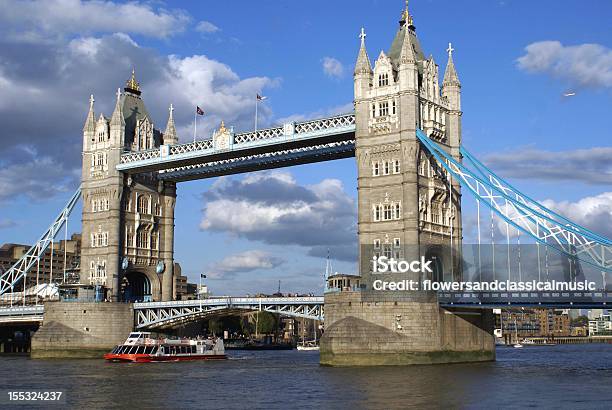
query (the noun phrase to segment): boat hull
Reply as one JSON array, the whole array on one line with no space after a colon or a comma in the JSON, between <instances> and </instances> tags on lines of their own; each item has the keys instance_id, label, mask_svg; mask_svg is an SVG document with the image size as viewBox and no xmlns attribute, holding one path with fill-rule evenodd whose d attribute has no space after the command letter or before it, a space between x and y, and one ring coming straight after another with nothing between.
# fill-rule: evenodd
<instances>
[{"instance_id":1,"label":"boat hull","mask_svg":"<svg viewBox=\"0 0 612 410\"><path fill-rule=\"evenodd\" d=\"M136 354L113 354L109 353L104 355L104 359L110 362L140 363L159 362L195 361L198 360L226 360L228 356L224 355L198 354L186 355L158 355Z\"/></svg>"}]
</instances>

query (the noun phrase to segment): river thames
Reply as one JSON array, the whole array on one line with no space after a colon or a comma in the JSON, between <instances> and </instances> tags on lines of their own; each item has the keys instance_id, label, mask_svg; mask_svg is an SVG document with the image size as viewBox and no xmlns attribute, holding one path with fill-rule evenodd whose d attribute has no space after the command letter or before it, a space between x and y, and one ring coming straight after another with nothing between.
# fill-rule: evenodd
<instances>
[{"instance_id":1,"label":"river thames","mask_svg":"<svg viewBox=\"0 0 612 410\"><path fill-rule=\"evenodd\" d=\"M540 407L578 409L609 409L612 405L612 345L588 345L531 346L521 349L497 348L497 361L489 363L403 367L377 367L333 368L318 366L318 352L272 351L253 352L229 351L230 360L219 362L196 362L133 364L107 363L102 360L32 360L26 357L0 357L0 390L4 396L9 391L40 390L64 391L66 403L53 405L47 401L44 407L157 409L176 408L279 409L311 408L338 409L463 408L476 409ZM8 408L3 397L3 408Z\"/></svg>"}]
</instances>

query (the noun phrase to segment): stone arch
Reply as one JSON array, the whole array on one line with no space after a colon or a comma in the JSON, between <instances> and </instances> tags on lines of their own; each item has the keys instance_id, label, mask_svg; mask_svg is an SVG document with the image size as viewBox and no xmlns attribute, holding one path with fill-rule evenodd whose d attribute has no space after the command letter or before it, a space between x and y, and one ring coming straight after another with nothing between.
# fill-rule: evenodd
<instances>
[{"instance_id":1,"label":"stone arch","mask_svg":"<svg viewBox=\"0 0 612 410\"><path fill-rule=\"evenodd\" d=\"M161 291L161 285L159 279L156 274L151 274L148 272L135 269L127 271L123 276L120 282L120 287L121 299L124 301L133 302L152 301L157 299Z\"/></svg>"}]
</instances>

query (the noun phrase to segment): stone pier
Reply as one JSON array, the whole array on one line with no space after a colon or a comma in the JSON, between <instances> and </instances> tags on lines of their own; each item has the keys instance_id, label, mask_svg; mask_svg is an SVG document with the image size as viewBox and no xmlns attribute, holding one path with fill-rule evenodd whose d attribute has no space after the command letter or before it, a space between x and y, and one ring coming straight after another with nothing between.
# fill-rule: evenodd
<instances>
[{"instance_id":1,"label":"stone pier","mask_svg":"<svg viewBox=\"0 0 612 410\"><path fill-rule=\"evenodd\" d=\"M134 322L133 308L131 304L117 303L96 303L76 302L70 303L53 302L45 304L45 311L43 324L33 336L31 346L31 358L102 358L103 354L108 352L116 345L124 342L128 334L133 330Z\"/></svg>"},{"instance_id":2,"label":"stone pier","mask_svg":"<svg viewBox=\"0 0 612 410\"><path fill-rule=\"evenodd\" d=\"M422 292L364 292L327 293L325 297L325 313L326 329L320 343L320 363L324 365L345 366L430 364L487 361L495 360L495 346L493 334L494 319L492 311L463 309L454 311L439 307L435 294Z\"/></svg>"}]
</instances>

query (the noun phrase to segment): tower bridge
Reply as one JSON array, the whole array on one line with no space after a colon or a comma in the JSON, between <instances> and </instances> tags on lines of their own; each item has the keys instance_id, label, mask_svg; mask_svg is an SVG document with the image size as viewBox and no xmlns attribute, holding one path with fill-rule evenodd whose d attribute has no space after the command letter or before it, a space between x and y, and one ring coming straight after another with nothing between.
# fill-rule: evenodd
<instances>
[{"instance_id":1,"label":"tower bridge","mask_svg":"<svg viewBox=\"0 0 612 410\"><path fill-rule=\"evenodd\" d=\"M112 116L95 115L92 95L83 131L82 185L43 236L18 263L0 277L0 294L15 291L61 229L80 195L83 199L82 218L81 281L106 288L108 298L118 302L127 295L152 302L134 304L137 327L164 326L213 314L217 310L261 308L252 301L175 302L174 215L177 182L352 157L356 157L358 196L358 227L360 288L342 292L327 292L324 298L296 305L287 301L265 302L263 309L303 317L322 318L325 309L326 332L321 342L321 362L334 365L424 363L490 360L494 358L491 306L603 306L609 299L606 277L612 270L612 241L570 221L527 196L484 165L462 145L462 88L450 43L443 77L435 60L424 53L408 6L402 11L398 29L388 52L380 51L373 67L366 48L366 33L362 28L354 75L354 113L288 124L239 134L222 124L209 139L179 145L171 105L165 131L155 128L134 72L122 91L118 90ZM414 260L422 256L436 263L430 275L415 273L385 275L385 280L429 280L449 282L464 280L462 205L467 192L477 202L480 246L480 211L488 212L532 241L538 248L538 275L540 248L601 272L601 288L592 292L527 293L401 292L373 290L372 256L382 255ZM485 270L479 247L475 266L479 275ZM25 315L41 315L38 307ZM511 273L508 253L508 280Z\"/></svg>"}]
</instances>

